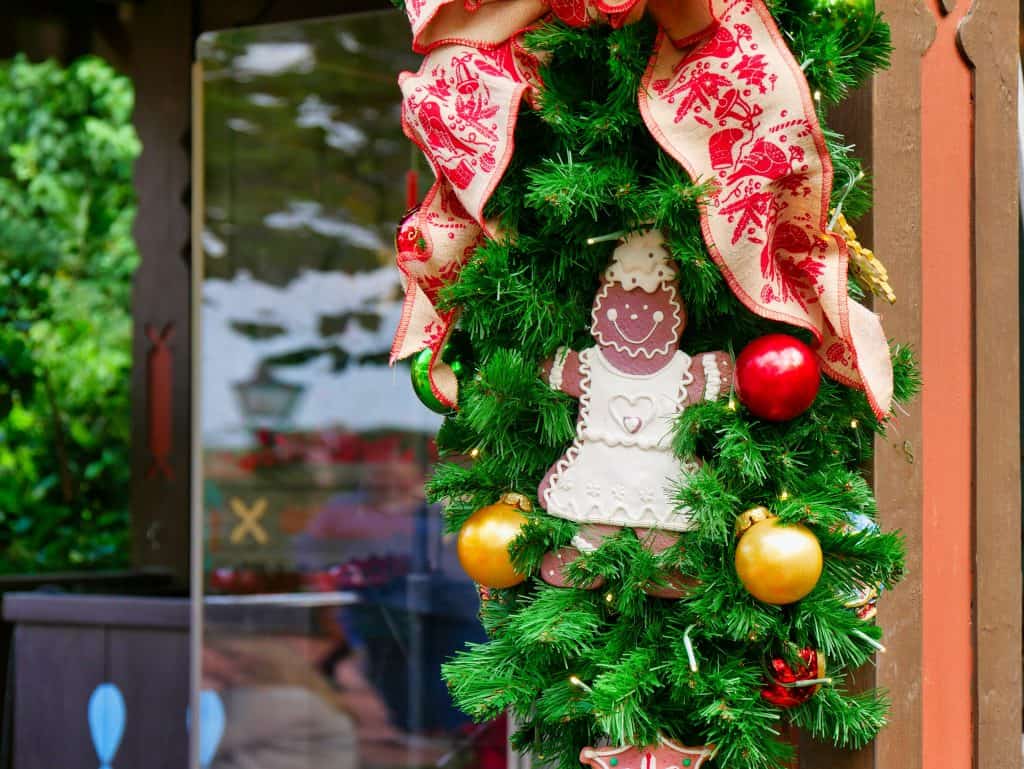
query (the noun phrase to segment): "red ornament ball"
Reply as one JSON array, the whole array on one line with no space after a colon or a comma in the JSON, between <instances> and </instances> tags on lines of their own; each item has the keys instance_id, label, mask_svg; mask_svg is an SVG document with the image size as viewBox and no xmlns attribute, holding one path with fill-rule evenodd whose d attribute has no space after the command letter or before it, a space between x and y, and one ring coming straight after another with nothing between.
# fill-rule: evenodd
<instances>
[{"instance_id":1,"label":"red ornament ball","mask_svg":"<svg viewBox=\"0 0 1024 769\"><path fill-rule=\"evenodd\" d=\"M758 338L749 344L737 358L735 370L735 388L742 403L756 416L762 419L779 422L791 420L806 411L816 398L820 384L820 370L814 352L800 340L786 334L773 334Z\"/></svg>"},{"instance_id":2,"label":"red ornament ball","mask_svg":"<svg viewBox=\"0 0 1024 769\"><path fill-rule=\"evenodd\" d=\"M795 707L809 700L820 688L821 684L825 681L826 667L824 654L814 649L806 648L797 653L800 661L795 668L781 658L772 659L768 664L769 683L761 690L762 697L769 702L781 708L790 708Z\"/></svg>"}]
</instances>

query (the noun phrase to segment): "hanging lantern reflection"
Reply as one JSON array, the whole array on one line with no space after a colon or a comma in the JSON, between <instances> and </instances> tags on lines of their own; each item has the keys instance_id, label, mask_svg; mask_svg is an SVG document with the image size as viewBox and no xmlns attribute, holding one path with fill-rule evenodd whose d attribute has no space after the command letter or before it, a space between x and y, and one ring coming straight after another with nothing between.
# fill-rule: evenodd
<instances>
[{"instance_id":1,"label":"hanging lantern reflection","mask_svg":"<svg viewBox=\"0 0 1024 769\"><path fill-rule=\"evenodd\" d=\"M261 364L253 377L248 380L235 384L234 388L246 425L251 427L280 428L288 424L305 389L304 385L287 382L277 379L269 366Z\"/></svg>"}]
</instances>

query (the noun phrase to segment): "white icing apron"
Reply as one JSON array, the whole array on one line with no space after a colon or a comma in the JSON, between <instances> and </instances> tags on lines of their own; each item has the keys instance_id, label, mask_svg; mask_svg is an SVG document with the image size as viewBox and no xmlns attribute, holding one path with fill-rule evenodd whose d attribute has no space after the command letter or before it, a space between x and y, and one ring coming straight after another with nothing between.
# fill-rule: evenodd
<instances>
[{"instance_id":1,"label":"white icing apron","mask_svg":"<svg viewBox=\"0 0 1024 769\"><path fill-rule=\"evenodd\" d=\"M553 516L580 522L684 531L690 528L689 509L676 507L672 500L673 492L696 467L696 463L682 463L670 450L674 419L685 407L687 385L693 381L690 356L678 350L667 366L650 375L627 374L612 366L597 346L580 352L581 391L580 411L574 443L556 465L542 499L546 511Z\"/></svg>"}]
</instances>

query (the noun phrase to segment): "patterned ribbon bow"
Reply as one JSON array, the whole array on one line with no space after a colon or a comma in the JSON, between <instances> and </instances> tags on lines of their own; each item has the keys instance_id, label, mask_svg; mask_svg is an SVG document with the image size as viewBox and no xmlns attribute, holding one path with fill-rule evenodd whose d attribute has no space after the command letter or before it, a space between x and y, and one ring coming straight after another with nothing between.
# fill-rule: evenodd
<instances>
[{"instance_id":1,"label":"patterned ribbon bow","mask_svg":"<svg viewBox=\"0 0 1024 769\"><path fill-rule=\"evenodd\" d=\"M700 208L706 247L738 298L755 314L809 330L816 337L823 370L834 379L865 391L876 415L884 419L892 402L892 373L888 344L878 316L847 297L847 249L843 237L828 231L828 210L833 178L831 163L806 80L761 0L538 0L406 0L416 52L426 54L420 71L401 75L404 131L430 158L437 180L420 206L400 224L397 263L406 280L406 301L392 352L393 361L427 348L433 349L432 388L439 399L455 407L458 383L438 357L456 318L435 308L439 288L452 280L483 238L496 235L497 223L483 219L484 206L506 170L513 151L513 135L520 101L531 103L540 86L538 57L523 48L524 30L550 15L576 27L603 21L619 27L649 11L661 28L637 98L643 119L658 143L696 179L715 182Z\"/></svg>"}]
</instances>

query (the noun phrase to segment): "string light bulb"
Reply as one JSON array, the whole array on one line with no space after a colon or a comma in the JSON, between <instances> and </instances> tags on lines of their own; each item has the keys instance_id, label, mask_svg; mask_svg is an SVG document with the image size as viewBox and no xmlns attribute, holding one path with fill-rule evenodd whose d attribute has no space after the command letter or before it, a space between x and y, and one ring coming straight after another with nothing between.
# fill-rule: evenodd
<instances>
[{"instance_id":1,"label":"string light bulb","mask_svg":"<svg viewBox=\"0 0 1024 769\"><path fill-rule=\"evenodd\" d=\"M569 680L572 685L582 689L592 694L593 689L585 683L574 674L569 676Z\"/></svg>"},{"instance_id":2,"label":"string light bulb","mask_svg":"<svg viewBox=\"0 0 1024 769\"><path fill-rule=\"evenodd\" d=\"M690 669L692 673L697 673L699 668L695 653L694 647L690 636L691 632L695 626L691 625L686 628L683 637L684 647L687 655Z\"/></svg>"},{"instance_id":3,"label":"string light bulb","mask_svg":"<svg viewBox=\"0 0 1024 769\"><path fill-rule=\"evenodd\" d=\"M594 245L605 242L616 241L628 234L624 231L618 231L616 232L603 235L590 237L586 241L587 245Z\"/></svg>"},{"instance_id":4,"label":"string light bulb","mask_svg":"<svg viewBox=\"0 0 1024 769\"><path fill-rule=\"evenodd\" d=\"M808 679L796 681L790 684L782 684L788 688L806 688L820 686L831 686L834 680L830 677L823 677L825 678Z\"/></svg>"},{"instance_id":5,"label":"string light bulb","mask_svg":"<svg viewBox=\"0 0 1024 769\"><path fill-rule=\"evenodd\" d=\"M853 630L852 634L856 636L870 645L880 653L886 653L887 649L883 644L860 630Z\"/></svg>"}]
</instances>

